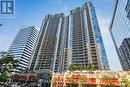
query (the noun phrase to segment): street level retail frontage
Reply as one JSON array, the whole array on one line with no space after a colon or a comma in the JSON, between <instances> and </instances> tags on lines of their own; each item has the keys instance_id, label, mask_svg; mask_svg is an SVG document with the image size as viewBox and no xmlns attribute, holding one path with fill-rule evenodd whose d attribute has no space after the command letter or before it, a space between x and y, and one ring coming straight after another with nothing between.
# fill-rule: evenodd
<instances>
[{"instance_id":1,"label":"street level retail frontage","mask_svg":"<svg viewBox=\"0 0 130 87\"><path fill-rule=\"evenodd\" d=\"M75 71L73 72L67 71L63 73L53 73L51 83L51 87L124 87L124 86L126 87L130 87L130 71L122 71L118 72L106 71L97 70L95 71Z\"/></svg>"}]
</instances>

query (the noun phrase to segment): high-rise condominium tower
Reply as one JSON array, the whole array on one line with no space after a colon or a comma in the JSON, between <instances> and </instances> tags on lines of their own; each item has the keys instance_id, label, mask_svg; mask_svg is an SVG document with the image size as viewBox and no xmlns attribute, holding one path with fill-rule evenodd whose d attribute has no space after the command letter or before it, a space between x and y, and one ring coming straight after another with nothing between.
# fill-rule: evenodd
<instances>
[{"instance_id":1,"label":"high-rise condominium tower","mask_svg":"<svg viewBox=\"0 0 130 87\"><path fill-rule=\"evenodd\" d=\"M20 29L20 30L15 38L12 43L9 49L9 53L11 53L15 58L16 59L19 61L19 67L17 67L21 69L25 69L27 68L32 54L34 46L35 45L38 33L38 31L35 27L31 26L29 27L28 27Z\"/></svg>"},{"instance_id":2,"label":"high-rise condominium tower","mask_svg":"<svg viewBox=\"0 0 130 87\"><path fill-rule=\"evenodd\" d=\"M96 69L109 69L108 63L104 47L100 31L96 15L94 6L93 5L90 1L89 3L85 3L82 7L79 7L75 9L70 12L70 15L66 16L65 17L63 13L59 14L51 15L47 15L43 21L38 39L38 41L33 54L30 64L29 68L33 70L50 70L56 72L61 72L67 69L70 64L74 64L83 65L84 67L84 69L86 69L88 64L91 63L93 63Z\"/></svg>"},{"instance_id":3,"label":"high-rise condominium tower","mask_svg":"<svg viewBox=\"0 0 130 87\"><path fill-rule=\"evenodd\" d=\"M115 48L116 46L117 54L118 52L120 62L122 66L123 70L130 70L130 0L116 0L116 3L114 12L112 20L110 27L110 30L112 38L114 42Z\"/></svg>"}]
</instances>

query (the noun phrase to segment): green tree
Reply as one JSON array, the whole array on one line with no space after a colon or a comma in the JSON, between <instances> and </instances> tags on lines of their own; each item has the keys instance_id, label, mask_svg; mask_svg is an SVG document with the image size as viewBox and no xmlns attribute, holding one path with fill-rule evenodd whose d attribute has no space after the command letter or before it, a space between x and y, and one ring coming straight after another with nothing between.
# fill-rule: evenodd
<instances>
[{"instance_id":1,"label":"green tree","mask_svg":"<svg viewBox=\"0 0 130 87\"><path fill-rule=\"evenodd\" d=\"M70 63L69 68L68 70L73 71L80 70L81 72L84 68L83 65L79 64L71 64Z\"/></svg>"},{"instance_id":2,"label":"green tree","mask_svg":"<svg viewBox=\"0 0 130 87\"><path fill-rule=\"evenodd\" d=\"M76 65L74 64L70 64L68 70L73 71L77 70L76 69Z\"/></svg>"},{"instance_id":3,"label":"green tree","mask_svg":"<svg viewBox=\"0 0 130 87\"><path fill-rule=\"evenodd\" d=\"M88 70L92 72L94 69L95 71L95 68L93 64L91 62L89 65L88 63L87 70Z\"/></svg>"},{"instance_id":4,"label":"green tree","mask_svg":"<svg viewBox=\"0 0 130 87\"><path fill-rule=\"evenodd\" d=\"M79 65L80 69L80 71L83 71L84 70L84 66L83 65Z\"/></svg>"},{"instance_id":5,"label":"green tree","mask_svg":"<svg viewBox=\"0 0 130 87\"><path fill-rule=\"evenodd\" d=\"M1 70L0 81L6 81L9 75L10 77L12 70L12 69L16 69L18 65L18 61L13 58L15 57L9 54L7 54L7 55L0 59L0 68Z\"/></svg>"}]
</instances>

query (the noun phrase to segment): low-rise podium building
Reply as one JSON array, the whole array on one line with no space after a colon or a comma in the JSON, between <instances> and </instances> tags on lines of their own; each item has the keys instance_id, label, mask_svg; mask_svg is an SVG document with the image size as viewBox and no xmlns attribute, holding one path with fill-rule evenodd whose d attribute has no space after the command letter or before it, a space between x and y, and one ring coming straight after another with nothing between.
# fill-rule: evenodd
<instances>
[{"instance_id":1,"label":"low-rise podium building","mask_svg":"<svg viewBox=\"0 0 130 87\"><path fill-rule=\"evenodd\" d=\"M83 70L85 71L72 71L74 72L67 71L63 73L59 74L61 73L53 73L51 83L51 87L72 87L70 86L75 87L107 87L105 86L110 87L124 87L122 86L130 87L130 71L126 71L114 72L107 70L102 70L104 71L99 70L91 71L87 71Z\"/></svg>"}]
</instances>

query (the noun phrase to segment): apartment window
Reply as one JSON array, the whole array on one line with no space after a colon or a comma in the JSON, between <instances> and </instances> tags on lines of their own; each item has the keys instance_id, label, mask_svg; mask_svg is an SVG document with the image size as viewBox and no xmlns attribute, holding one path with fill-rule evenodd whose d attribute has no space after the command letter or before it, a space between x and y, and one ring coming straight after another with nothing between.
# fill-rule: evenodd
<instances>
[{"instance_id":1,"label":"apartment window","mask_svg":"<svg viewBox=\"0 0 130 87\"><path fill-rule=\"evenodd\" d=\"M125 11L126 9L128 19L130 20L130 0L128 0L126 6Z\"/></svg>"},{"instance_id":2,"label":"apartment window","mask_svg":"<svg viewBox=\"0 0 130 87\"><path fill-rule=\"evenodd\" d=\"M122 59L120 59L124 70L130 69L130 62L129 64L130 58L129 60L130 56L130 47L129 49L130 45L130 38L125 38L122 43L119 49L120 54L121 58Z\"/></svg>"}]
</instances>

